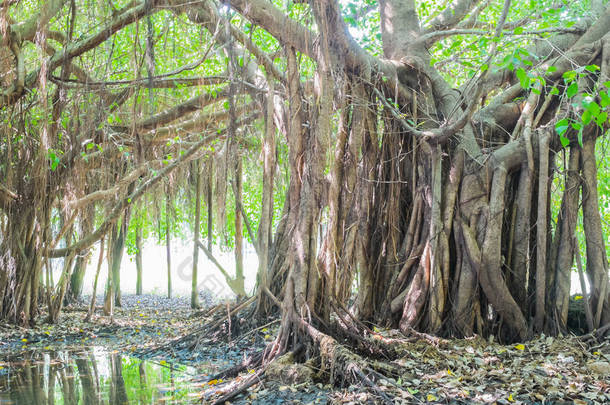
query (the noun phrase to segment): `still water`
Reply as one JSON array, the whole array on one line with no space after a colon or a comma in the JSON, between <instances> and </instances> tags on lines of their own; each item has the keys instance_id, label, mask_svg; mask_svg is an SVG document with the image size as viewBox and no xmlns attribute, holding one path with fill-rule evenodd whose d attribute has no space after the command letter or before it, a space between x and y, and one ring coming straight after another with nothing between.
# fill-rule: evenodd
<instances>
[{"instance_id":1,"label":"still water","mask_svg":"<svg viewBox=\"0 0 610 405\"><path fill-rule=\"evenodd\" d=\"M195 368L145 361L119 353L95 347L90 347L77 350L51 350L27 352L17 358L7 359L0 359L0 405L16 404L21 405L73 405L82 404L86 405L151 404L181 404L197 402L202 388L192 381L197 373Z\"/></svg>"}]
</instances>

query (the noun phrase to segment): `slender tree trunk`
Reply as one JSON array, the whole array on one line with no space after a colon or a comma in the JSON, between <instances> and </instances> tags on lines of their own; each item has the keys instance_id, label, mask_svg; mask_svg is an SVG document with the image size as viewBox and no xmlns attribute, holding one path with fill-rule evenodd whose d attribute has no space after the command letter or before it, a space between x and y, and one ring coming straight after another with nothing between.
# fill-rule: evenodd
<instances>
[{"instance_id":1,"label":"slender tree trunk","mask_svg":"<svg viewBox=\"0 0 610 405\"><path fill-rule=\"evenodd\" d=\"M549 134L545 132L540 132L539 163L538 199L537 210L537 239L536 250L537 254L536 267L536 307L534 325L534 330L542 333L544 324L545 318L547 255L548 215L548 208L547 199L548 195L549 169Z\"/></svg>"},{"instance_id":2,"label":"slender tree trunk","mask_svg":"<svg viewBox=\"0 0 610 405\"><path fill-rule=\"evenodd\" d=\"M143 225L138 221L136 228L135 240L136 248L135 261L136 259L136 295L142 295L142 281L143 265L142 261L143 247L143 240L142 242L143 233L142 229Z\"/></svg>"},{"instance_id":3,"label":"slender tree trunk","mask_svg":"<svg viewBox=\"0 0 610 405\"><path fill-rule=\"evenodd\" d=\"M120 307L122 306L121 301L121 291L120 276L122 260L129 219L129 214L127 210L123 217L116 240L113 247L112 256L112 266L114 290L114 296L115 306Z\"/></svg>"},{"instance_id":4,"label":"slender tree trunk","mask_svg":"<svg viewBox=\"0 0 610 405\"><path fill-rule=\"evenodd\" d=\"M591 136L584 139L582 150L583 157L582 163L583 186L582 190L583 210L583 223L586 240L586 248L587 260L586 269L591 289L591 304L595 311L595 319L600 318L600 323L593 326L597 327L602 326L610 322L610 289L608 289L608 261L606 256L605 241L602 230L599 206L599 200L597 182L597 162L595 154L596 136Z\"/></svg>"},{"instance_id":5,"label":"slender tree trunk","mask_svg":"<svg viewBox=\"0 0 610 405\"><path fill-rule=\"evenodd\" d=\"M581 154L579 148L573 146L569 153L569 161L567 167L567 173L564 187L566 191L564 193L557 223L557 230L555 234L556 256L554 262L555 268L550 270L555 272L553 291L553 297L548 297L553 306L552 311L555 323L552 328L563 332L567 331L567 324L572 268L574 261L574 245L572 240L575 232L578 214L578 202L580 191L580 167Z\"/></svg>"},{"instance_id":6,"label":"slender tree trunk","mask_svg":"<svg viewBox=\"0 0 610 405\"><path fill-rule=\"evenodd\" d=\"M213 189L214 167L213 160L210 160L208 164L208 171L206 193L207 215L207 247L210 253L214 252L213 251Z\"/></svg>"},{"instance_id":7,"label":"slender tree trunk","mask_svg":"<svg viewBox=\"0 0 610 405\"><path fill-rule=\"evenodd\" d=\"M116 225L112 227L110 232L110 236L108 240L108 246L106 254L108 270L108 273L104 299L103 312L105 316L110 316L113 320L114 310L114 292L115 288L113 266L113 254L114 246L116 242Z\"/></svg>"},{"instance_id":8,"label":"slender tree trunk","mask_svg":"<svg viewBox=\"0 0 610 405\"><path fill-rule=\"evenodd\" d=\"M84 252L80 253L76 259L76 261L70 280L70 290L67 296L69 300L75 300L79 299L82 293L83 283L87 265L91 256L91 249L88 249ZM92 232L95 219L95 204L90 204L83 212L80 217L80 233L83 235L87 235Z\"/></svg>"},{"instance_id":9,"label":"slender tree trunk","mask_svg":"<svg viewBox=\"0 0 610 405\"><path fill-rule=\"evenodd\" d=\"M167 297L172 299L172 291L171 268L171 245L170 226L171 216L170 212L172 207L170 194L169 193L169 187L166 193L166 249L167 271Z\"/></svg>"},{"instance_id":10,"label":"slender tree trunk","mask_svg":"<svg viewBox=\"0 0 610 405\"><path fill-rule=\"evenodd\" d=\"M191 298L191 308L195 309L200 307L198 287L198 272L199 250L200 228L201 206L201 164L198 159L195 163L196 186L195 201L195 213L194 228L193 259L192 275Z\"/></svg>"},{"instance_id":11,"label":"slender tree trunk","mask_svg":"<svg viewBox=\"0 0 610 405\"><path fill-rule=\"evenodd\" d=\"M245 291L244 284L243 253L243 223L242 214L239 208L242 204L243 174L241 157L239 157L235 167L235 186L233 189L235 193L235 249L234 253L235 257L235 281L238 285L238 289L241 291Z\"/></svg>"},{"instance_id":12,"label":"slender tree trunk","mask_svg":"<svg viewBox=\"0 0 610 405\"><path fill-rule=\"evenodd\" d=\"M104 251L104 237L100 241L100 249L98 261L92 291L91 299L89 307L87 314L85 318L85 322L90 322L91 318L95 311L96 300L97 296L97 289L99 274L102 266Z\"/></svg>"},{"instance_id":13,"label":"slender tree trunk","mask_svg":"<svg viewBox=\"0 0 610 405\"><path fill-rule=\"evenodd\" d=\"M268 314L272 305L267 294L271 293L270 289L269 270L269 251L271 247L272 239L273 208L274 202L273 198L276 157L274 114L275 107L274 102L275 95L273 79L267 81L269 87L266 100L266 105L265 128L262 151L263 155L263 187L261 209L261 213L257 235L259 267L257 275L258 279L258 290L259 296L257 302L257 315L264 316Z\"/></svg>"}]
</instances>

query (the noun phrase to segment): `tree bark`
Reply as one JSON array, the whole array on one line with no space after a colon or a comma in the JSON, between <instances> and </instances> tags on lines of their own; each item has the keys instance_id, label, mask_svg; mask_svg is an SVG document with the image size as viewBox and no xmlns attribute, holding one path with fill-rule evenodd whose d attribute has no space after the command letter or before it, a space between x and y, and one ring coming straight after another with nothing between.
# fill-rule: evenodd
<instances>
[{"instance_id":1,"label":"tree bark","mask_svg":"<svg viewBox=\"0 0 610 405\"><path fill-rule=\"evenodd\" d=\"M235 249L234 253L235 261L235 280L239 285L238 289L241 291L245 291L244 282L243 254L243 222L241 210L238 208L242 206L242 194L243 188L242 184L243 180L243 174L241 156L237 155L238 160L235 166L235 186L233 187L235 200Z\"/></svg>"},{"instance_id":2,"label":"tree bark","mask_svg":"<svg viewBox=\"0 0 610 405\"><path fill-rule=\"evenodd\" d=\"M139 220L136 225L135 236L136 252L135 256L136 264L136 295L142 295L142 286L143 264L142 260L143 252L143 240L142 242L143 234L143 225Z\"/></svg>"},{"instance_id":3,"label":"tree bark","mask_svg":"<svg viewBox=\"0 0 610 405\"><path fill-rule=\"evenodd\" d=\"M171 232L170 228L171 218L172 205L169 187L167 187L166 192L166 199L165 197L166 204L165 211L166 227L165 231L166 241L166 252L167 274L167 297L171 299L172 297L172 285L171 262Z\"/></svg>"},{"instance_id":4,"label":"tree bark","mask_svg":"<svg viewBox=\"0 0 610 405\"><path fill-rule=\"evenodd\" d=\"M595 151L596 137L592 136L584 138L582 149L582 173L584 182L582 189L583 211L583 223L586 241L587 264L586 269L591 289L591 297L592 309L600 306L602 310L600 318L601 322L594 327L602 326L610 322L610 290L604 287L608 285L608 264L599 208L599 200L597 182L597 171ZM605 295L601 296L602 290L605 290ZM600 299L604 304L599 304Z\"/></svg>"},{"instance_id":5,"label":"tree bark","mask_svg":"<svg viewBox=\"0 0 610 405\"><path fill-rule=\"evenodd\" d=\"M272 242L272 233L274 201L273 197L274 191L274 180L276 161L276 147L274 118L275 104L274 84L273 80L267 79L268 91L266 99L266 104L265 127L262 152L263 156L263 185L261 209L261 213L257 235L259 267L257 272L258 282L258 288L257 313L260 318L269 314L272 304L267 294L271 287L270 272L269 253Z\"/></svg>"},{"instance_id":6,"label":"tree bark","mask_svg":"<svg viewBox=\"0 0 610 405\"><path fill-rule=\"evenodd\" d=\"M196 309L200 307L198 285L198 279L199 243L200 228L201 206L201 164L199 160L195 162L195 172L196 180L195 185L196 189L195 198L195 214L194 227L193 260L191 294L191 308Z\"/></svg>"}]
</instances>

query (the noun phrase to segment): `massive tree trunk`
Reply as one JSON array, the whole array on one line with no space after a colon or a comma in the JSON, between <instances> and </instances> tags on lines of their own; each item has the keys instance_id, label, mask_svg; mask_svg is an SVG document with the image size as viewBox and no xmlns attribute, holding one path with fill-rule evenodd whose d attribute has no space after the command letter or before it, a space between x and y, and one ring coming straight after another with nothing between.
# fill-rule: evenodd
<instances>
[{"instance_id":1,"label":"massive tree trunk","mask_svg":"<svg viewBox=\"0 0 610 405\"><path fill-rule=\"evenodd\" d=\"M284 352L295 335L303 334L299 324L299 319L314 320L328 320L329 312L329 297L327 287L323 282L317 260L318 232L322 196L323 164L324 148L326 144L321 138L330 134L321 132L318 128L329 128L329 100L332 100L332 88L328 81L329 77L321 75L317 77L316 94L324 107L314 107L315 111L310 110L304 100L295 50L288 46L285 51L288 64L289 120L287 138L289 147L290 179L287 196L288 211L285 218L286 224L284 233L280 238L289 240L285 250L275 254L284 256L289 269L286 277L282 307L281 330L276 342L275 351ZM308 127L303 124L309 118L318 125Z\"/></svg>"},{"instance_id":2,"label":"massive tree trunk","mask_svg":"<svg viewBox=\"0 0 610 405\"><path fill-rule=\"evenodd\" d=\"M570 127L560 135L570 143L563 146L554 128L566 114L575 123L583 112L571 107L562 75L576 64L604 65L603 41L599 41L609 31L610 9L580 35L569 33L551 38L554 49L535 44L530 51L554 69L542 73L544 81L532 81L525 87L516 68L482 69L457 92L430 63L430 48L438 39L461 33L476 2L462 1L421 26L414 2L390 0L380 2L384 59L374 60L350 38L336 1L311 2L318 29L317 36L263 0L245 1L233 0L231 6L278 38L287 48L290 127L287 133L291 174L284 216L277 231L268 270L271 277L288 270L282 297L283 320L277 347L286 349L287 337L301 332L294 325L328 325L329 314L347 303L346 289L358 268L360 282L355 308L361 320L398 326L406 335L416 330L449 336L494 335L505 341L525 340L535 333L565 330L573 251L572 243L578 210L578 182L571 171L581 172L584 179L583 212L587 242L587 273L593 286L592 312L599 308L599 326L608 315L607 263L596 198L594 137L585 140L581 151L588 156L579 167L579 133ZM549 196L558 151L563 147L570 149L570 162L560 217L553 218ZM314 104L301 95L293 47L316 61ZM496 57L511 5L507 0L498 21L486 64ZM329 167L328 183L322 177L326 163L319 160L331 131L336 146ZM601 82L599 71L592 68L577 74L579 81ZM323 242L317 244L317 229L328 207ZM333 111L339 118L336 132L329 130L329 115ZM486 100L488 90L498 88L492 101ZM596 124L589 119L585 134Z\"/></svg>"}]
</instances>

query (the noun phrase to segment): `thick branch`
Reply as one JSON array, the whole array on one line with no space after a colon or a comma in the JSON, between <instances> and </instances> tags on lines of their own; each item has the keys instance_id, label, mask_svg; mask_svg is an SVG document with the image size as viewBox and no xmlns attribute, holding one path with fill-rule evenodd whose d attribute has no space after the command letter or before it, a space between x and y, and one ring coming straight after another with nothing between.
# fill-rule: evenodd
<instances>
[{"instance_id":1,"label":"thick branch","mask_svg":"<svg viewBox=\"0 0 610 405\"><path fill-rule=\"evenodd\" d=\"M285 76L274 64L270 57L257 46L244 32L229 23L230 34L235 38L254 56L260 65L264 66L265 70L276 79L285 83ZM204 25L209 32L214 32L220 24L226 22L219 17L218 11L215 5L207 0L204 5L200 7L187 7L186 12L189 19L195 23ZM223 34L226 32L222 29L218 31L219 42L229 42L229 38Z\"/></svg>"},{"instance_id":2,"label":"thick branch","mask_svg":"<svg viewBox=\"0 0 610 405\"><path fill-rule=\"evenodd\" d=\"M451 28L459 24L475 7L481 0L458 0L453 7L448 7L444 10L435 18L427 24L428 26L426 30L427 32L432 31Z\"/></svg>"},{"instance_id":3,"label":"thick branch","mask_svg":"<svg viewBox=\"0 0 610 405\"><path fill-rule=\"evenodd\" d=\"M17 41L20 42L25 40L29 41L33 40L36 32L48 24L51 19L61 11L66 0L51 0L43 2L42 10L31 17L24 23L12 24L9 29L14 33Z\"/></svg>"},{"instance_id":4,"label":"thick branch","mask_svg":"<svg viewBox=\"0 0 610 405\"><path fill-rule=\"evenodd\" d=\"M225 83L228 79L223 76L209 76L199 77L173 78L161 77L143 78L131 80L105 81L92 81L77 79L69 79L63 80L56 76L52 76L51 80L55 82L61 82L68 87L104 88L109 86L142 85L151 88L166 88L189 87L216 85Z\"/></svg>"},{"instance_id":5,"label":"thick branch","mask_svg":"<svg viewBox=\"0 0 610 405\"><path fill-rule=\"evenodd\" d=\"M366 72L383 75L388 79L386 84L388 89L397 92L400 97L406 100L411 100L411 92L402 85L398 79L397 69L403 65L398 62L385 59L379 59L370 55L356 43L349 33L335 2L333 2L325 7L329 27L335 28L332 34L333 46L336 51L335 57L345 64L348 70L358 74ZM314 43L315 35L302 25L294 20L288 17L280 10L266 0L231 0L230 5L248 19L265 29L282 43L289 45L313 59L316 58Z\"/></svg>"}]
</instances>

